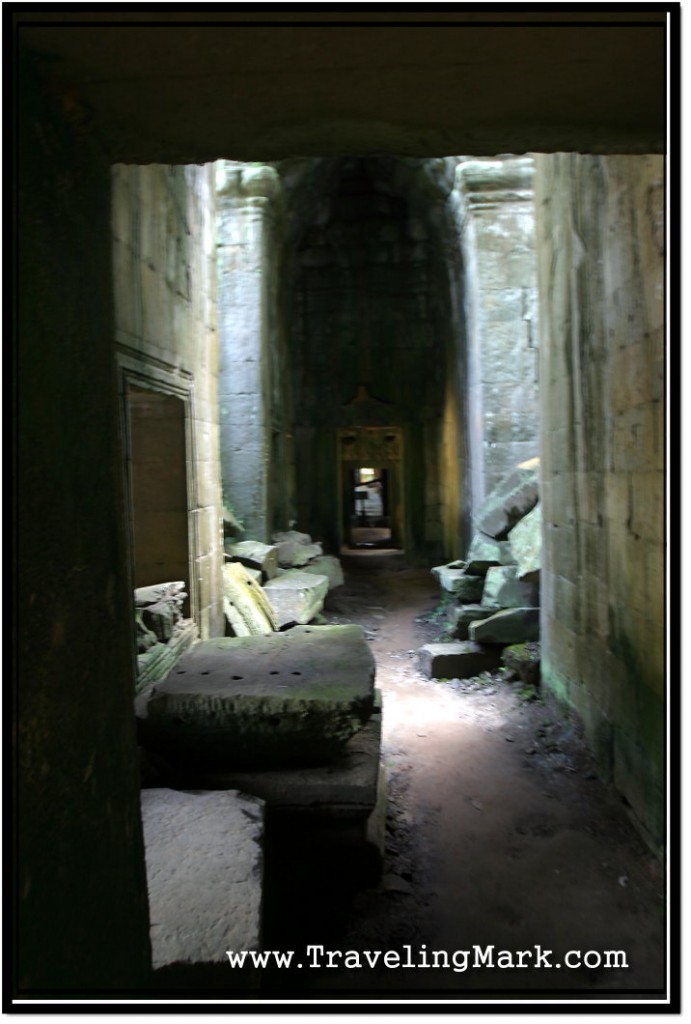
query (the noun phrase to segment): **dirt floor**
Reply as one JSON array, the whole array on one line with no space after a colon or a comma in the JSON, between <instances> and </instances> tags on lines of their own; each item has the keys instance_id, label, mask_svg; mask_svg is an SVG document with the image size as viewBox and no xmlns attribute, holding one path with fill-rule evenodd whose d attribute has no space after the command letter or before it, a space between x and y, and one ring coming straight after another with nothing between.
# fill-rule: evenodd
<instances>
[{"instance_id":1,"label":"dirt floor","mask_svg":"<svg viewBox=\"0 0 691 1024\"><path fill-rule=\"evenodd\" d=\"M428 570L409 569L399 556L370 553L343 559L347 584L330 593L324 615L330 623L361 623L377 660L377 685L384 692L383 755L388 781L385 859L380 881L352 890L327 870L307 884L311 901L294 885L301 912L287 917L282 942L324 944L324 948L357 954L331 968L284 972L275 980L276 991L412 998L538 994L547 1000L575 992L581 997L613 997L618 992L649 998L664 988L664 881L660 864L631 827L624 805L602 784L575 725L519 682L510 681L500 672L462 681L427 680L417 669L416 649L440 636L441 628L433 613L439 601L438 585ZM447 951L435 960L440 966L368 967L362 951L397 950L405 963L435 963L434 951ZM493 947L494 967L475 965L475 947ZM628 966L605 966L604 951L623 951ZM531 950L522 967L516 953ZM465 970L463 950L472 951Z\"/></svg>"}]
</instances>

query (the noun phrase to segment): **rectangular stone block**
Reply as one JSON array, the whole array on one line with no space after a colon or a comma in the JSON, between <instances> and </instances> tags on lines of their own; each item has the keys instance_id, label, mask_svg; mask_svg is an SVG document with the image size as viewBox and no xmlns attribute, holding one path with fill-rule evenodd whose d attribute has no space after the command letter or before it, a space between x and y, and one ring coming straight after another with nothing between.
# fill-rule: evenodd
<instances>
[{"instance_id":1,"label":"rectangular stone block","mask_svg":"<svg viewBox=\"0 0 691 1024\"><path fill-rule=\"evenodd\" d=\"M447 614L447 621L451 635L458 640L469 640L469 627L472 622L481 620L495 614L497 608L488 608L478 604L459 604L450 608Z\"/></svg>"},{"instance_id":2,"label":"rectangular stone block","mask_svg":"<svg viewBox=\"0 0 691 1024\"><path fill-rule=\"evenodd\" d=\"M540 640L540 608L513 608L500 610L494 615L479 622L471 623L469 627L470 640L476 643L489 644L509 644Z\"/></svg>"},{"instance_id":3,"label":"rectangular stone block","mask_svg":"<svg viewBox=\"0 0 691 1024\"><path fill-rule=\"evenodd\" d=\"M429 643L420 648L418 652L420 671L431 678L468 678L486 671L492 671L499 667L499 652L495 649L483 647L476 643L467 641L454 641L445 643Z\"/></svg>"},{"instance_id":4,"label":"rectangular stone block","mask_svg":"<svg viewBox=\"0 0 691 1024\"><path fill-rule=\"evenodd\" d=\"M327 576L304 572L299 570L289 570L265 583L264 592L273 609L280 630L289 625L309 623L322 609L325 596L329 588L329 580Z\"/></svg>"},{"instance_id":5,"label":"rectangular stone block","mask_svg":"<svg viewBox=\"0 0 691 1024\"><path fill-rule=\"evenodd\" d=\"M233 559L237 560L247 567L258 570L269 580L273 579L278 573L278 547L274 545L267 545L258 541L248 540L225 545L225 550Z\"/></svg>"},{"instance_id":6,"label":"rectangular stone block","mask_svg":"<svg viewBox=\"0 0 691 1024\"><path fill-rule=\"evenodd\" d=\"M442 590L453 595L461 602L472 602L479 601L482 595L484 580L484 576L471 576L466 573L462 563L455 562L447 565L434 567L431 571L438 579Z\"/></svg>"},{"instance_id":7,"label":"rectangular stone block","mask_svg":"<svg viewBox=\"0 0 691 1024\"><path fill-rule=\"evenodd\" d=\"M533 607L539 606L539 586L535 581L519 580L517 566L501 566L488 568L482 594L482 605L497 608L510 608Z\"/></svg>"}]
</instances>

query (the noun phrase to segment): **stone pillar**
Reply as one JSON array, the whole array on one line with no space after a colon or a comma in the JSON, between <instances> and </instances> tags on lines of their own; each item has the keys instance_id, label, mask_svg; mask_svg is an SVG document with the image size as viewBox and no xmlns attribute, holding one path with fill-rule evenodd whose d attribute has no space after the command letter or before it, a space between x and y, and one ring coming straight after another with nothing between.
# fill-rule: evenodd
<instances>
[{"instance_id":1,"label":"stone pillar","mask_svg":"<svg viewBox=\"0 0 691 1024\"><path fill-rule=\"evenodd\" d=\"M466 275L465 291L468 349L468 412L473 508L477 507L502 476L520 462L539 454L537 291L534 233L533 166L532 157L512 157L503 159L461 160L456 170L456 190L459 196L460 227Z\"/></svg>"},{"instance_id":2,"label":"stone pillar","mask_svg":"<svg viewBox=\"0 0 691 1024\"><path fill-rule=\"evenodd\" d=\"M265 542L270 539L271 525L269 474L271 463L271 426L270 333L273 314L271 281L274 256L274 216L280 185L278 174L271 166L224 163L219 166L218 197L218 311L220 344L219 409L223 498L244 524L245 536Z\"/></svg>"}]
</instances>

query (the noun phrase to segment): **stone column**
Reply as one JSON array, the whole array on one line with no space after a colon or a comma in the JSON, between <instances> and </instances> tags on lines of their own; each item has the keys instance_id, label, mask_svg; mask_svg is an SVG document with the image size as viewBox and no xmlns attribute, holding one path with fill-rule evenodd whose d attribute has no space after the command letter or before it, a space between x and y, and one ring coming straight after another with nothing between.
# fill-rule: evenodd
<instances>
[{"instance_id":1,"label":"stone column","mask_svg":"<svg viewBox=\"0 0 691 1024\"><path fill-rule=\"evenodd\" d=\"M218 195L218 308L220 345L219 408L221 450L221 470L224 504L229 505L244 524L246 537L266 542L271 529L269 498L271 419L270 345L273 247L274 214L281 184L277 172L270 166L225 162L219 166Z\"/></svg>"},{"instance_id":2,"label":"stone column","mask_svg":"<svg viewBox=\"0 0 691 1024\"><path fill-rule=\"evenodd\" d=\"M473 508L477 507L502 476L520 462L539 454L538 355L537 304L533 180L533 161L530 156L498 159L462 160L457 167L455 187L459 197L460 226L466 276L465 292L468 347L468 409Z\"/></svg>"}]
</instances>

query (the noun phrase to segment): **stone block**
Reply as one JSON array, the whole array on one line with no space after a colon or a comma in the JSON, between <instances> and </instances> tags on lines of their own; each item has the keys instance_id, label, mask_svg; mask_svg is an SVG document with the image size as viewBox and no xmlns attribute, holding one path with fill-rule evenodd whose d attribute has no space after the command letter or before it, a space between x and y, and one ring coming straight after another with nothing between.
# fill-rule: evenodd
<instances>
[{"instance_id":1,"label":"stone block","mask_svg":"<svg viewBox=\"0 0 691 1024\"><path fill-rule=\"evenodd\" d=\"M452 606L447 613L447 620L451 634L456 640L469 640L469 626L471 622L480 620L496 613L496 608L489 608L474 603L472 604L460 604Z\"/></svg>"},{"instance_id":2,"label":"stone block","mask_svg":"<svg viewBox=\"0 0 691 1024\"><path fill-rule=\"evenodd\" d=\"M325 597L329 588L329 580L327 576L298 570L289 570L264 584L264 593L272 608L279 630L291 625L309 623L322 610Z\"/></svg>"},{"instance_id":3,"label":"stone block","mask_svg":"<svg viewBox=\"0 0 691 1024\"><path fill-rule=\"evenodd\" d=\"M478 567L485 565L483 572L478 571L476 575L484 575L489 567L496 565L504 565L513 563L513 557L509 540L498 541L478 531L473 537L465 559L467 567L477 563Z\"/></svg>"},{"instance_id":4,"label":"stone block","mask_svg":"<svg viewBox=\"0 0 691 1024\"><path fill-rule=\"evenodd\" d=\"M539 495L539 459L535 458L519 465L499 482L482 504L475 517L476 526L482 533L497 540L506 540L510 531L537 503Z\"/></svg>"},{"instance_id":5,"label":"stone block","mask_svg":"<svg viewBox=\"0 0 691 1024\"><path fill-rule=\"evenodd\" d=\"M533 509L516 524L509 534L509 540L511 551L517 566L516 574L519 581L535 573L539 573L542 561L541 557L542 543L542 515L540 502L538 502Z\"/></svg>"},{"instance_id":6,"label":"stone block","mask_svg":"<svg viewBox=\"0 0 691 1024\"><path fill-rule=\"evenodd\" d=\"M509 608L532 607L539 605L539 585L533 580L518 580L517 566L502 566L489 568L485 577L481 603L485 606L497 608Z\"/></svg>"},{"instance_id":7,"label":"stone block","mask_svg":"<svg viewBox=\"0 0 691 1024\"><path fill-rule=\"evenodd\" d=\"M269 580L274 578L277 574L279 549L277 545L267 545L257 541L247 540L225 545L226 553L246 567L259 570Z\"/></svg>"},{"instance_id":8,"label":"stone block","mask_svg":"<svg viewBox=\"0 0 691 1024\"><path fill-rule=\"evenodd\" d=\"M488 644L513 644L539 640L540 634L540 608L525 608L500 609L496 614L481 621L472 623L469 627L469 635L471 640L477 643Z\"/></svg>"},{"instance_id":9,"label":"stone block","mask_svg":"<svg viewBox=\"0 0 691 1024\"><path fill-rule=\"evenodd\" d=\"M160 642L167 643L172 637L176 622L180 616L172 602L164 600L152 605L147 605L141 609L143 622L147 629L153 632Z\"/></svg>"},{"instance_id":10,"label":"stone block","mask_svg":"<svg viewBox=\"0 0 691 1024\"><path fill-rule=\"evenodd\" d=\"M299 568L323 554L323 549L320 543L312 543L311 536L295 531L287 531L274 534L272 538L278 549L278 563L281 567L294 568Z\"/></svg>"},{"instance_id":11,"label":"stone block","mask_svg":"<svg viewBox=\"0 0 691 1024\"><path fill-rule=\"evenodd\" d=\"M540 644L535 642L513 644L503 650L501 656L501 661L504 666L520 678L524 683L537 687L540 683Z\"/></svg>"},{"instance_id":12,"label":"stone block","mask_svg":"<svg viewBox=\"0 0 691 1024\"><path fill-rule=\"evenodd\" d=\"M145 847L153 968L158 971L165 968L228 964L226 950L260 950L263 865L264 802L258 798L233 791L188 793L169 789L144 789L140 795Z\"/></svg>"},{"instance_id":13,"label":"stone block","mask_svg":"<svg viewBox=\"0 0 691 1024\"><path fill-rule=\"evenodd\" d=\"M328 581L328 591L344 584L344 576L340 560L334 556L326 555L322 555L317 557L302 567L302 572L325 576Z\"/></svg>"},{"instance_id":14,"label":"stone block","mask_svg":"<svg viewBox=\"0 0 691 1024\"><path fill-rule=\"evenodd\" d=\"M136 705L141 744L187 771L209 769L224 770L236 767L282 767L325 763L339 753L345 743L363 726L373 712L375 662L360 625L298 626L287 632L200 641L180 659L166 679L141 696Z\"/></svg>"},{"instance_id":15,"label":"stone block","mask_svg":"<svg viewBox=\"0 0 691 1024\"><path fill-rule=\"evenodd\" d=\"M481 576L471 576L466 573L463 563L456 562L447 565L434 567L431 571L438 579L442 589L448 593L454 595L460 602L472 602L477 601L481 598L485 579Z\"/></svg>"},{"instance_id":16,"label":"stone block","mask_svg":"<svg viewBox=\"0 0 691 1024\"><path fill-rule=\"evenodd\" d=\"M420 648L418 652L420 671L431 678L468 678L479 674L484 671L491 671L499 667L499 652L493 648L486 649L477 643L466 641L454 641L445 643L429 643Z\"/></svg>"}]
</instances>

